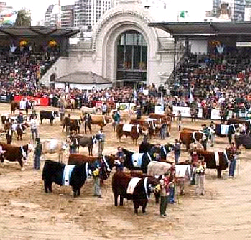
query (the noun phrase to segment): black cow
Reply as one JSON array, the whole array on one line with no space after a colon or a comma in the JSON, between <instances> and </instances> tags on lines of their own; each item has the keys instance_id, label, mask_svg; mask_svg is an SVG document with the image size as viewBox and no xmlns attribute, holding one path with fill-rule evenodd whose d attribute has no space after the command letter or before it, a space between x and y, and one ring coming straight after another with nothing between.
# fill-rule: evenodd
<instances>
[{"instance_id":1,"label":"black cow","mask_svg":"<svg viewBox=\"0 0 251 240\"><path fill-rule=\"evenodd\" d=\"M1 117L1 122L3 126L8 119L7 116L3 115Z\"/></svg>"},{"instance_id":2,"label":"black cow","mask_svg":"<svg viewBox=\"0 0 251 240\"><path fill-rule=\"evenodd\" d=\"M80 131L80 120L76 119L70 119L70 123L69 128L70 132L73 132L74 131L78 133L79 135ZM63 130L66 128L66 124L64 120L63 125Z\"/></svg>"},{"instance_id":3,"label":"black cow","mask_svg":"<svg viewBox=\"0 0 251 240\"><path fill-rule=\"evenodd\" d=\"M235 135L235 139L236 147L238 150L241 145L242 145L247 149L251 149L251 136L249 135L243 134L239 134L241 135Z\"/></svg>"},{"instance_id":4,"label":"black cow","mask_svg":"<svg viewBox=\"0 0 251 240\"><path fill-rule=\"evenodd\" d=\"M173 150L173 145L171 144L166 144L162 145L158 144L151 144L147 142L142 142L139 146L139 152L142 153L149 153L152 159L152 160L156 160L156 154L157 152L160 156L161 160L166 160L167 154Z\"/></svg>"},{"instance_id":5,"label":"black cow","mask_svg":"<svg viewBox=\"0 0 251 240\"><path fill-rule=\"evenodd\" d=\"M142 170L143 173L147 173L147 167L150 161L152 161L152 159L149 153L139 153L140 157L142 157L142 161L140 165L137 165L138 163L134 165L134 162L132 158L132 155L136 153L129 151L126 149L122 149L125 155L124 166L130 170Z\"/></svg>"},{"instance_id":6,"label":"black cow","mask_svg":"<svg viewBox=\"0 0 251 240\"><path fill-rule=\"evenodd\" d=\"M77 145L78 149L80 146L83 147L88 147L88 152L90 157L91 156L93 155L93 145L96 141L96 137L94 136L85 136L79 135L75 135L70 137L72 141L73 140L75 139L73 138L77 138L78 146Z\"/></svg>"},{"instance_id":7,"label":"black cow","mask_svg":"<svg viewBox=\"0 0 251 240\"><path fill-rule=\"evenodd\" d=\"M134 213L138 214L138 210L139 206L142 206L142 212L145 213L146 208L149 196L152 191L151 186L153 187L153 186L157 185L157 181L155 178L151 177L142 177L136 185L132 194L127 194L127 190L129 183L132 178L132 176L123 172L117 172L113 175L112 182L112 188L114 195L114 203L116 207L118 205L118 198L120 195L120 206L123 206L123 199L126 198L129 200L133 200L134 206Z\"/></svg>"},{"instance_id":8,"label":"black cow","mask_svg":"<svg viewBox=\"0 0 251 240\"><path fill-rule=\"evenodd\" d=\"M64 183L64 172L66 165L62 163L56 162L50 160L46 160L45 163L44 167L42 171L42 180L44 181L45 193L49 192L48 191L52 192L52 183L54 182L59 185L63 185ZM80 189L84 184L87 178L88 174L87 162L82 164L78 165L74 166L74 167L69 178L69 185L71 185L73 190L73 196L75 197L80 195Z\"/></svg>"},{"instance_id":9,"label":"black cow","mask_svg":"<svg viewBox=\"0 0 251 240\"><path fill-rule=\"evenodd\" d=\"M50 125L54 124L53 123L53 119L54 121L55 117L58 117L59 115L58 111L46 111L42 110L41 112L40 110L40 121L42 125L42 120L45 119L49 119L50 121Z\"/></svg>"}]
</instances>

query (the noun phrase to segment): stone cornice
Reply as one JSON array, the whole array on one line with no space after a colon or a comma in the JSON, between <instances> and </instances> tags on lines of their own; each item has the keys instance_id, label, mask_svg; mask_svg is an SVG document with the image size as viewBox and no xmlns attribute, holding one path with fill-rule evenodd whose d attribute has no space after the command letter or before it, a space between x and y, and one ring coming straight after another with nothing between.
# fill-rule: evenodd
<instances>
[{"instance_id":1,"label":"stone cornice","mask_svg":"<svg viewBox=\"0 0 251 240\"><path fill-rule=\"evenodd\" d=\"M120 8L115 8L108 11L108 13L103 16L102 20L100 20L97 24L95 29L94 30L92 40L93 45L92 47L94 51L96 48L96 42L98 34L99 34L103 27L105 25L109 22L118 17L131 16L141 20L147 24L153 21L147 12L146 13L143 9L137 8L134 10L131 9L133 8L128 9Z\"/></svg>"}]
</instances>

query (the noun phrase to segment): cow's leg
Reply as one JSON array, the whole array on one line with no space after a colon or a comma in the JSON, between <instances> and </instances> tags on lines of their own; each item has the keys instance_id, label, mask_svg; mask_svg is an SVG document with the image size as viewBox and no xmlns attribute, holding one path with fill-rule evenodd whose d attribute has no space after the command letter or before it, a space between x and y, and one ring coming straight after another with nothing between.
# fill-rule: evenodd
<instances>
[{"instance_id":1,"label":"cow's leg","mask_svg":"<svg viewBox=\"0 0 251 240\"><path fill-rule=\"evenodd\" d=\"M74 198L77 197L77 193L78 189L73 189L73 196Z\"/></svg>"},{"instance_id":2,"label":"cow's leg","mask_svg":"<svg viewBox=\"0 0 251 240\"><path fill-rule=\"evenodd\" d=\"M22 158L20 158L16 161L18 161L21 167L22 172L24 169L23 165L23 161Z\"/></svg>"},{"instance_id":3,"label":"cow's leg","mask_svg":"<svg viewBox=\"0 0 251 240\"><path fill-rule=\"evenodd\" d=\"M40 122L42 124L43 117L42 119L41 117Z\"/></svg>"},{"instance_id":4,"label":"cow's leg","mask_svg":"<svg viewBox=\"0 0 251 240\"><path fill-rule=\"evenodd\" d=\"M78 190L78 196L80 196L80 187Z\"/></svg>"},{"instance_id":5,"label":"cow's leg","mask_svg":"<svg viewBox=\"0 0 251 240\"><path fill-rule=\"evenodd\" d=\"M221 168L219 167L217 167L217 177L220 178L221 178Z\"/></svg>"},{"instance_id":6,"label":"cow's leg","mask_svg":"<svg viewBox=\"0 0 251 240\"><path fill-rule=\"evenodd\" d=\"M48 193L48 188L50 191L51 187L50 189L50 183L45 180L44 181L44 185L45 193Z\"/></svg>"},{"instance_id":7,"label":"cow's leg","mask_svg":"<svg viewBox=\"0 0 251 240\"><path fill-rule=\"evenodd\" d=\"M50 192L52 193L52 182L50 182L48 187Z\"/></svg>"},{"instance_id":8,"label":"cow's leg","mask_svg":"<svg viewBox=\"0 0 251 240\"><path fill-rule=\"evenodd\" d=\"M118 202L117 199L118 201L118 196L115 192L114 195L114 205L117 206L118 206Z\"/></svg>"},{"instance_id":9,"label":"cow's leg","mask_svg":"<svg viewBox=\"0 0 251 240\"><path fill-rule=\"evenodd\" d=\"M54 124L53 123L53 119L50 119L50 125Z\"/></svg>"},{"instance_id":10,"label":"cow's leg","mask_svg":"<svg viewBox=\"0 0 251 240\"><path fill-rule=\"evenodd\" d=\"M146 213L147 201L148 200L145 200L142 206L142 213Z\"/></svg>"},{"instance_id":11,"label":"cow's leg","mask_svg":"<svg viewBox=\"0 0 251 240\"><path fill-rule=\"evenodd\" d=\"M134 213L137 214L138 214L139 203L137 201L133 201L134 203ZM142 209L142 211L143 211L143 210Z\"/></svg>"},{"instance_id":12,"label":"cow's leg","mask_svg":"<svg viewBox=\"0 0 251 240\"><path fill-rule=\"evenodd\" d=\"M1 163L4 163L4 156L3 152L0 156L0 159Z\"/></svg>"},{"instance_id":13,"label":"cow's leg","mask_svg":"<svg viewBox=\"0 0 251 240\"><path fill-rule=\"evenodd\" d=\"M122 195L120 195L120 206L123 206L123 201L124 199Z\"/></svg>"}]
</instances>

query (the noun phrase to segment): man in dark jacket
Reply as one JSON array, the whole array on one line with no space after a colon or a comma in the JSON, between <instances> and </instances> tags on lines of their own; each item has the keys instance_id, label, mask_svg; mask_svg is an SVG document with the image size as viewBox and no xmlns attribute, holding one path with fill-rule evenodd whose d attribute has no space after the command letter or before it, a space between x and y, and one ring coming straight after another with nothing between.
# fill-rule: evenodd
<instances>
[{"instance_id":1,"label":"man in dark jacket","mask_svg":"<svg viewBox=\"0 0 251 240\"><path fill-rule=\"evenodd\" d=\"M40 170L40 159L42 152L42 144L40 142L40 138L36 138L36 142L37 142L34 152L34 169L36 170Z\"/></svg>"}]
</instances>

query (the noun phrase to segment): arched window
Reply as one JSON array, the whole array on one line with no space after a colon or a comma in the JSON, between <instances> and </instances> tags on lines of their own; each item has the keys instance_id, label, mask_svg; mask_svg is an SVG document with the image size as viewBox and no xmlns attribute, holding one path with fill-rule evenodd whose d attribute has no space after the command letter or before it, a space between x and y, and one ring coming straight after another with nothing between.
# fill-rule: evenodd
<instances>
[{"instance_id":1,"label":"arched window","mask_svg":"<svg viewBox=\"0 0 251 240\"><path fill-rule=\"evenodd\" d=\"M142 34L136 31L132 30L124 32L120 35L117 41L117 80L122 80L126 83L127 82L137 82L146 81L147 75L147 44Z\"/></svg>"}]
</instances>

